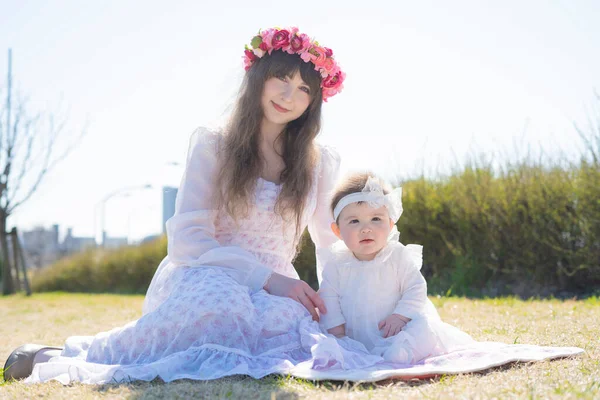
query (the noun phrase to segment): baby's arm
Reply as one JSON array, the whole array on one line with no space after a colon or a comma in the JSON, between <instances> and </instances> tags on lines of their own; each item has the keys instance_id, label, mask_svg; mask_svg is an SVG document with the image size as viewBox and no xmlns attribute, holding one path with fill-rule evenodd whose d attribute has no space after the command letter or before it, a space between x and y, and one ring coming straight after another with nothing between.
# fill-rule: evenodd
<instances>
[{"instance_id":1,"label":"baby's arm","mask_svg":"<svg viewBox=\"0 0 600 400\"><path fill-rule=\"evenodd\" d=\"M334 327L327 330L328 333L340 338L345 336L345 324L344 324Z\"/></svg>"},{"instance_id":2,"label":"baby's arm","mask_svg":"<svg viewBox=\"0 0 600 400\"><path fill-rule=\"evenodd\" d=\"M325 264L321 284L318 293L325 304L327 311L326 313L321 315L320 322L322 329L336 336L340 335L345 336L345 319L341 309L339 290L338 284L339 282L337 269L335 264L330 262Z\"/></svg>"},{"instance_id":3,"label":"baby's arm","mask_svg":"<svg viewBox=\"0 0 600 400\"><path fill-rule=\"evenodd\" d=\"M382 333L383 337L388 337L393 336L400 332L408 322L420 315L427 302L427 287L426 282L420 271L421 261L416 259L415 254L421 255L421 246L413 246L413 248L403 248L401 253L392 260L397 263L395 270L397 271L398 287L401 293L401 297L396 306L393 313L385 319L381 321L378 326Z\"/></svg>"},{"instance_id":4,"label":"baby's arm","mask_svg":"<svg viewBox=\"0 0 600 400\"><path fill-rule=\"evenodd\" d=\"M427 286L426 281L420 271L420 261L415 259L415 250L404 247L400 256L396 259L399 264L396 268L399 288L401 296L393 313L412 319L421 315L428 301L427 294ZM420 254L421 246L411 245L418 248Z\"/></svg>"}]
</instances>

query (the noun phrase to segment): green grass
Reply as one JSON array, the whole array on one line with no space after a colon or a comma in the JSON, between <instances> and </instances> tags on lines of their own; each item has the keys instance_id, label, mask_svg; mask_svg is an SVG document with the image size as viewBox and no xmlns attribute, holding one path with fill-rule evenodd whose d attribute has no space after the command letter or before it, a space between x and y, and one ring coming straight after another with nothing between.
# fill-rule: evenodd
<instances>
[{"instance_id":1,"label":"green grass","mask_svg":"<svg viewBox=\"0 0 600 400\"><path fill-rule=\"evenodd\" d=\"M515 363L475 374L447 375L428 380L396 381L390 380L373 384L364 384L348 382L315 382L283 376L268 376L258 381L241 375L207 382L183 380L166 384L159 381L88 386L79 384L63 386L57 382L28 386L20 382L0 382L0 398L82 398L86 399L113 398L155 399L164 398L218 398L295 399L299 398L332 399L443 398L574 398L591 399L600 397L600 343L598 337L600 330L600 302L597 296L578 301L553 299L524 301L514 297L487 299L469 299L450 297L431 297L445 321L462 329L479 340L558 346L577 346L585 349L586 353L578 357L533 363ZM139 317L143 300L141 295L72 294L62 293L43 293L27 297L19 295L0 298L2 321L0 325L0 365L15 347L28 342L59 345L70 335L90 335L120 326Z\"/></svg>"}]
</instances>

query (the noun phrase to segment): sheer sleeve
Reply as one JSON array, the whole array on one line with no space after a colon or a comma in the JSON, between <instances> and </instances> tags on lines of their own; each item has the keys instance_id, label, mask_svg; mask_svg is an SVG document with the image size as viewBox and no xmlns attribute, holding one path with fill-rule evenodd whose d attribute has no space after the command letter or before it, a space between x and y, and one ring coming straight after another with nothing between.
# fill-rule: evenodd
<instances>
[{"instance_id":1,"label":"sheer sleeve","mask_svg":"<svg viewBox=\"0 0 600 400\"><path fill-rule=\"evenodd\" d=\"M398 255L394 261L398 263L396 270L398 275L399 289L401 292L401 298L398 302L394 312L409 318L414 319L420 316L426 308L428 302L426 281L420 271L422 264L422 246L418 245L407 245L397 249Z\"/></svg>"},{"instance_id":2,"label":"sheer sleeve","mask_svg":"<svg viewBox=\"0 0 600 400\"><path fill-rule=\"evenodd\" d=\"M192 136L185 170L177 196L175 215L167 221L168 251L169 260L176 266L184 265L192 267L211 266L224 268L228 274L241 284L247 286L253 291L261 290L273 271L259 262L251 253L237 246L221 246L215 238L215 229L214 222L217 212L214 205L213 194L217 187L215 182L217 167L217 158L220 135L199 127Z\"/></svg>"},{"instance_id":3,"label":"sheer sleeve","mask_svg":"<svg viewBox=\"0 0 600 400\"><path fill-rule=\"evenodd\" d=\"M317 188L317 202L315 210L308 224L308 228L311 238L315 245L316 250L317 270L317 277L320 285L322 278L322 260L320 260L319 249L328 247L338 240L331 229L331 224L333 222L333 215L330 208L333 191L334 187L337 183L339 173L340 159L338 154L333 149L323 146L321 149L321 158Z\"/></svg>"},{"instance_id":4,"label":"sheer sleeve","mask_svg":"<svg viewBox=\"0 0 600 400\"><path fill-rule=\"evenodd\" d=\"M320 324L323 329L327 330L343 324L346 322L341 309L339 290L339 272L335 263L329 262L325 264L321 284L318 293L323 300L327 309L327 313L320 315Z\"/></svg>"}]
</instances>

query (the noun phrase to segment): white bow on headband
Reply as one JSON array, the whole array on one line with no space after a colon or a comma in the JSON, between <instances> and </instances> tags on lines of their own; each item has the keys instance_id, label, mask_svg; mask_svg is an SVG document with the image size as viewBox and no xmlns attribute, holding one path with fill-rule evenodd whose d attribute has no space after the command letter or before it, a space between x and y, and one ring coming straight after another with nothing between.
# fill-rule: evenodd
<instances>
[{"instance_id":1,"label":"white bow on headband","mask_svg":"<svg viewBox=\"0 0 600 400\"><path fill-rule=\"evenodd\" d=\"M377 208L384 206L387 208L390 217L395 224L400 217L403 211L401 198L402 196L402 188L400 187L395 189L386 195L384 195L382 187L378 181L372 177L369 177L362 192L349 194L345 196L339 201L334 210L334 221L338 219L339 215L343 209L350 204L360 202L367 202L370 207Z\"/></svg>"}]
</instances>

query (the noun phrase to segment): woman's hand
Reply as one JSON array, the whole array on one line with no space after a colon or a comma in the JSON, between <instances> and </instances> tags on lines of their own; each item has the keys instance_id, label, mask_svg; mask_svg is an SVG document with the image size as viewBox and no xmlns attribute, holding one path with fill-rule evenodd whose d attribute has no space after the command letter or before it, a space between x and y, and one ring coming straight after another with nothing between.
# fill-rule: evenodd
<instances>
[{"instance_id":1,"label":"woman's hand","mask_svg":"<svg viewBox=\"0 0 600 400\"><path fill-rule=\"evenodd\" d=\"M315 291L304 281L287 277L277 273L273 273L263 288L270 294L282 297L288 297L302 304L310 313L315 321L319 321L319 317L316 308L322 313L326 313L325 305L323 301Z\"/></svg>"},{"instance_id":2,"label":"woman's hand","mask_svg":"<svg viewBox=\"0 0 600 400\"><path fill-rule=\"evenodd\" d=\"M395 335L401 331L402 329L411 319L406 317L399 314L392 314L384 320L379 323L378 326L379 330L381 330L384 338L390 337Z\"/></svg>"}]
</instances>

